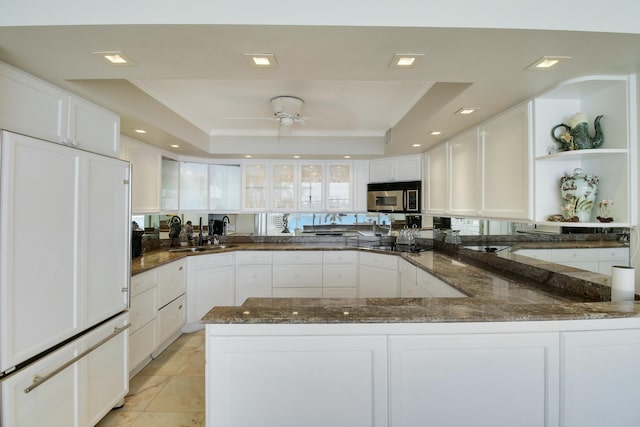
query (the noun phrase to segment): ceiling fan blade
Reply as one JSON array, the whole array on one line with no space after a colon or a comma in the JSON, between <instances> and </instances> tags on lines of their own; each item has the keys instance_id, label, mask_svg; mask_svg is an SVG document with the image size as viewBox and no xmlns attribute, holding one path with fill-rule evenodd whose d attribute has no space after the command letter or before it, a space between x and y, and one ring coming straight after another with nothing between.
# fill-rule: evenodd
<instances>
[{"instance_id":1,"label":"ceiling fan blade","mask_svg":"<svg viewBox=\"0 0 640 427\"><path fill-rule=\"evenodd\" d=\"M276 117L225 117L224 120L270 120L268 121L280 120Z\"/></svg>"}]
</instances>

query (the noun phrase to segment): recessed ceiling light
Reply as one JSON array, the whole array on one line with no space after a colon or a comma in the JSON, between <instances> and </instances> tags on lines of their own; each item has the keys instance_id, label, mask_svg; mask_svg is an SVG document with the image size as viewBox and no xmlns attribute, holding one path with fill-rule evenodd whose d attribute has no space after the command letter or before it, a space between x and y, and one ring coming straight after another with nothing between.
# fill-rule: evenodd
<instances>
[{"instance_id":1,"label":"recessed ceiling light","mask_svg":"<svg viewBox=\"0 0 640 427\"><path fill-rule=\"evenodd\" d=\"M416 54L410 53L412 54L395 54L392 59L389 65L390 68L414 68L419 58L424 56L424 54Z\"/></svg>"},{"instance_id":2,"label":"recessed ceiling light","mask_svg":"<svg viewBox=\"0 0 640 427\"><path fill-rule=\"evenodd\" d=\"M252 158L252 155L246 155L243 157L248 158Z\"/></svg>"},{"instance_id":3,"label":"recessed ceiling light","mask_svg":"<svg viewBox=\"0 0 640 427\"><path fill-rule=\"evenodd\" d=\"M415 144L412 144L412 147L419 147L422 145L418 143Z\"/></svg>"},{"instance_id":4,"label":"recessed ceiling light","mask_svg":"<svg viewBox=\"0 0 640 427\"><path fill-rule=\"evenodd\" d=\"M264 54L244 54L245 59L246 59L250 66L257 68L270 68L277 67L277 62L274 54L268 53Z\"/></svg>"},{"instance_id":5,"label":"recessed ceiling light","mask_svg":"<svg viewBox=\"0 0 640 427\"><path fill-rule=\"evenodd\" d=\"M293 158L298 159L301 157L298 155L294 155Z\"/></svg>"},{"instance_id":6,"label":"recessed ceiling light","mask_svg":"<svg viewBox=\"0 0 640 427\"><path fill-rule=\"evenodd\" d=\"M459 114L466 115L471 114L480 108L474 107L464 107L459 110L455 112L455 114Z\"/></svg>"},{"instance_id":7,"label":"recessed ceiling light","mask_svg":"<svg viewBox=\"0 0 640 427\"><path fill-rule=\"evenodd\" d=\"M345 155L344 157L345 159L349 159L352 157L348 155Z\"/></svg>"},{"instance_id":8,"label":"recessed ceiling light","mask_svg":"<svg viewBox=\"0 0 640 427\"><path fill-rule=\"evenodd\" d=\"M91 53L101 57L109 63L109 64L119 66L125 66L137 65L135 61L134 61L123 53L119 51L100 51L98 52L93 52Z\"/></svg>"},{"instance_id":9,"label":"recessed ceiling light","mask_svg":"<svg viewBox=\"0 0 640 427\"><path fill-rule=\"evenodd\" d=\"M134 129L135 132L141 134L146 134L147 132L146 130L142 129Z\"/></svg>"},{"instance_id":10,"label":"recessed ceiling light","mask_svg":"<svg viewBox=\"0 0 640 427\"><path fill-rule=\"evenodd\" d=\"M443 133L440 131L431 131L430 134L431 135L435 136L440 135Z\"/></svg>"},{"instance_id":11,"label":"recessed ceiling light","mask_svg":"<svg viewBox=\"0 0 640 427\"><path fill-rule=\"evenodd\" d=\"M173 148L180 148L180 145L176 144L171 144L170 147Z\"/></svg>"},{"instance_id":12,"label":"recessed ceiling light","mask_svg":"<svg viewBox=\"0 0 640 427\"><path fill-rule=\"evenodd\" d=\"M554 66L563 60L572 59L568 56L543 56L525 68L527 70L546 70Z\"/></svg>"}]
</instances>

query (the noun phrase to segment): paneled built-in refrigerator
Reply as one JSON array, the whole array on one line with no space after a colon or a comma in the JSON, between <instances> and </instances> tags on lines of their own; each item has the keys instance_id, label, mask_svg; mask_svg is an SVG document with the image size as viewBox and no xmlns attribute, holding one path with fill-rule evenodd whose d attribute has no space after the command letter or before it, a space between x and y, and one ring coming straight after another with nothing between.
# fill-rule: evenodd
<instances>
[{"instance_id":1,"label":"paneled built-in refrigerator","mask_svg":"<svg viewBox=\"0 0 640 427\"><path fill-rule=\"evenodd\" d=\"M93 426L113 407L121 402L128 390L128 317L130 269L130 165L124 161L2 130L0 145L0 342L1 427L40 426Z\"/></svg>"}]
</instances>

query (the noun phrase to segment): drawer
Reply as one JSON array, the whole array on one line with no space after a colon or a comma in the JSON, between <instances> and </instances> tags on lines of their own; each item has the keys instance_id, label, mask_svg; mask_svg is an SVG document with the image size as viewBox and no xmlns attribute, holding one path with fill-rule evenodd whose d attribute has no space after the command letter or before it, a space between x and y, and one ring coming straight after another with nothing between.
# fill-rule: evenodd
<instances>
[{"instance_id":1,"label":"drawer","mask_svg":"<svg viewBox=\"0 0 640 427\"><path fill-rule=\"evenodd\" d=\"M273 251L273 264L316 264L320 265L322 262L322 251Z\"/></svg>"},{"instance_id":2,"label":"drawer","mask_svg":"<svg viewBox=\"0 0 640 427\"><path fill-rule=\"evenodd\" d=\"M322 265L273 265L273 288L280 287L322 287Z\"/></svg>"},{"instance_id":3,"label":"drawer","mask_svg":"<svg viewBox=\"0 0 640 427\"><path fill-rule=\"evenodd\" d=\"M590 249L552 249L552 261L572 261L576 260L585 261L598 261L598 253L599 249L588 248Z\"/></svg>"},{"instance_id":4,"label":"drawer","mask_svg":"<svg viewBox=\"0 0 640 427\"><path fill-rule=\"evenodd\" d=\"M156 343L157 325L156 320L147 324L129 336L129 370L131 371L148 358L156 348Z\"/></svg>"},{"instance_id":5,"label":"drawer","mask_svg":"<svg viewBox=\"0 0 640 427\"><path fill-rule=\"evenodd\" d=\"M393 270L397 270L398 257L394 255L388 255L372 253L364 252L360 253L359 261L360 265L364 265L387 269Z\"/></svg>"},{"instance_id":6,"label":"drawer","mask_svg":"<svg viewBox=\"0 0 640 427\"><path fill-rule=\"evenodd\" d=\"M271 288L272 270L272 265L251 265L250 266L238 267L237 272L236 280L237 284L261 284L268 283Z\"/></svg>"},{"instance_id":7,"label":"drawer","mask_svg":"<svg viewBox=\"0 0 640 427\"><path fill-rule=\"evenodd\" d=\"M240 251L236 253L237 261L237 265L248 264L272 264L272 252L268 251Z\"/></svg>"},{"instance_id":8,"label":"drawer","mask_svg":"<svg viewBox=\"0 0 640 427\"><path fill-rule=\"evenodd\" d=\"M273 297L278 298L322 298L323 289L321 287L311 288L297 288L294 287L290 288L273 288Z\"/></svg>"},{"instance_id":9,"label":"drawer","mask_svg":"<svg viewBox=\"0 0 640 427\"><path fill-rule=\"evenodd\" d=\"M603 261L618 260L629 262L629 248L602 248L598 250L599 256L599 260Z\"/></svg>"},{"instance_id":10,"label":"drawer","mask_svg":"<svg viewBox=\"0 0 640 427\"><path fill-rule=\"evenodd\" d=\"M343 287L339 288L322 288L322 298L357 298L357 287Z\"/></svg>"},{"instance_id":11,"label":"drawer","mask_svg":"<svg viewBox=\"0 0 640 427\"><path fill-rule=\"evenodd\" d=\"M189 268L194 270L199 269L206 269L214 267L231 266L235 266L235 253L229 252L230 253L212 254L193 256L189 257Z\"/></svg>"},{"instance_id":12,"label":"drawer","mask_svg":"<svg viewBox=\"0 0 640 427\"><path fill-rule=\"evenodd\" d=\"M339 264L335 265L323 265L322 279L323 287L329 287L333 288L340 287L357 287L358 279L358 267L356 264L350 265L346 264L344 265Z\"/></svg>"},{"instance_id":13,"label":"drawer","mask_svg":"<svg viewBox=\"0 0 640 427\"><path fill-rule=\"evenodd\" d=\"M161 344L173 334L182 328L186 320L186 309L184 296L181 296L158 311L158 315L157 320L158 324L157 343Z\"/></svg>"},{"instance_id":14,"label":"drawer","mask_svg":"<svg viewBox=\"0 0 640 427\"><path fill-rule=\"evenodd\" d=\"M131 333L133 333L141 327L156 317L157 308L156 307L156 288L152 288L131 298L131 306L129 310L131 329Z\"/></svg>"},{"instance_id":15,"label":"drawer","mask_svg":"<svg viewBox=\"0 0 640 427\"><path fill-rule=\"evenodd\" d=\"M154 269L149 271L138 274L131 277L131 295L132 297L140 293L157 285L157 270Z\"/></svg>"},{"instance_id":16,"label":"drawer","mask_svg":"<svg viewBox=\"0 0 640 427\"><path fill-rule=\"evenodd\" d=\"M323 251L323 263L326 264L354 264L354 265L358 263L358 253L355 251Z\"/></svg>"}]
</instances>

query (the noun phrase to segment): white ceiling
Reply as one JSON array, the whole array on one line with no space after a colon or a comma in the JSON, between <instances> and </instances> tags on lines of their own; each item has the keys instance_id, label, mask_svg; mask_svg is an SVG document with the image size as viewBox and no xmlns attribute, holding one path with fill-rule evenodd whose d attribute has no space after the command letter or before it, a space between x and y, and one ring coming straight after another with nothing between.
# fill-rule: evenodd
<instances>
[{"instance_id":1,"label":"white ceiling","mask_svg":"<svg viewBox=\"0 0 640 427\"><path fill-rule=\"evenodd\" d=\"M499 29L390 27L225 25L99 25L87 26L0 27L0 59L122 114L122 133L184 156L213 157L282 157L296 154L316 158L336 158L345 155L363 158L419 152L475 124L562 81L583 75L633 73L640 72L640 35L587 32ZM279 137L277 121L228 119L232 117L270 117L273 113L269 99L283 94L304 99L303 116L315 118L292 126L291 136ZM114 67L90 52L120 50L137 62L136 66ZM543 55L569 56L573 58L548 71L528 71L524 68ZM273 69L254 69L247 64L244 53L274 53L279 65ZM404 70L387 67L394 53L424 53L415 68ZM469 106L481 108L469 118L454 114L459 108ZM141 127L150 130L146 135L135 134L132 129ZM385 145L385 132L391 127L391 139ZM442 136L429 136L430 130L442 130ZM172 143L182 146L178 149L169 148Z\"/></svg>"}]
</instances>

